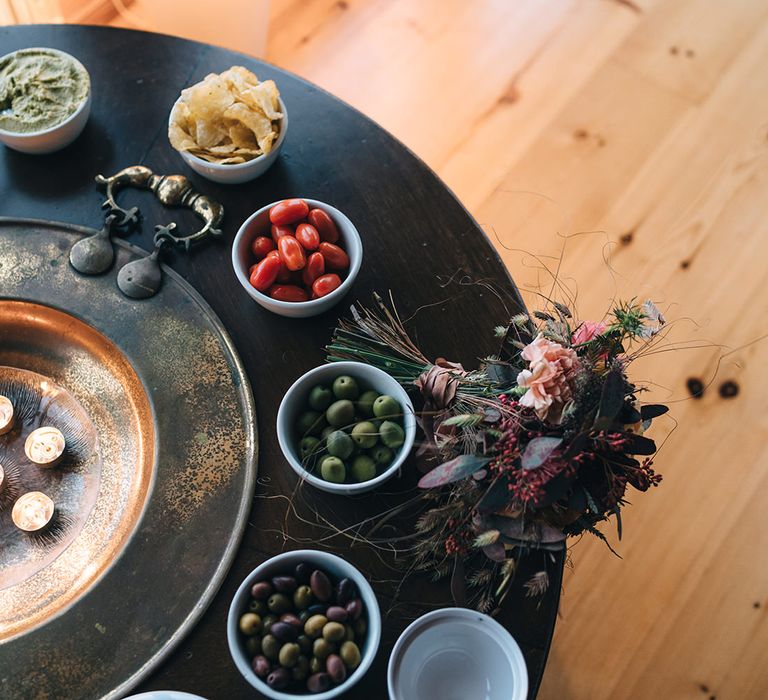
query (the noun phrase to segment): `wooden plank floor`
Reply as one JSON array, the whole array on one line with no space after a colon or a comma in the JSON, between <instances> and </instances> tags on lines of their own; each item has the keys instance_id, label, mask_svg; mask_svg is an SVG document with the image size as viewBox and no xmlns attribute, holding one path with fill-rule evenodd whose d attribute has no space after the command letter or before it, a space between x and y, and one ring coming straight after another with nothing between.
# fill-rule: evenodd
<instances>
[{"instance_id":1,"label":"wooden plank floor","mask_svg":"<svg viewBox=\"0 0 768 700\"><path fill-rule=\"evenodd\" d=\"M441 175L491 235L515 279L535 304L537 290L551 288L548 272L565 252L559 276L568 294L577 295L581 317L601 317L614 295L652 297L676 320L666 350L638 361L634 376L655 378L654 397L671 402L674 418L654 429L660 439L672 431L656 464L666 479L652 494L638 495L624 517L624 541L605 529L624 560L613 557L600 542L585 539L572 549L573 570L566 574L560 621L540 697L544 700L759 700L768 696L768 517L762 496L768 489L768 340L753 342L768 332L768 215L768 0L272 0L267 59L312 80L368 114L408 145ZM685 387L688 378L699 378L708 386L701 400L691 400ZM718 388L729 379L740 388L737 397L722 398ZM424 236L440 236L425 224Z\"/></svg>"},{"instance_id":2,"label":"wooden plank floor","mask_svg":"<svg viewBox=\"0 0 768 700\"><path fill-rule=\"evenodd\" d=\"M566 245L561 277L576 292L581 316L600 317L615 294L651 296L677 320L668 343L695 348L651 356L636 364L635 376L655 378L654 396L671 401L678 425L656 462L666 479L654 493L636 496L626 515L622 543L606 528L624 560L613 557L599 542L584 540L572 549L573 571L567 572L560 620L540 697L544 700L700 699L745 700L768 698L768 517L762 495L768 488L767 341L746 345L767 332L768 174L768 0L273 0L267 58L316 82L372 117L416 152L441 175L493 237L516 281L531 292L552 282L539 263L552 264ZM687 378L713 379L701 400L688 399ZM735 398L722 399L717 389L728 379L741 389ZM673 428L672 420L656 431L660 437Z\"/></svg>"}]
</instances>

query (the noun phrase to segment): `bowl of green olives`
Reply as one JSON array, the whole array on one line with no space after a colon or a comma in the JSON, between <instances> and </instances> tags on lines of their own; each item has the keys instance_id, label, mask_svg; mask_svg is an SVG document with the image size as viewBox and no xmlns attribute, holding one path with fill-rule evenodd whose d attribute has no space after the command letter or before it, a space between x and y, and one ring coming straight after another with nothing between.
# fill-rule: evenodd
<instances>
[{"instance_id":1,"label":"bowl of green olives","mask_svg":"<svg viewBox=\"0 0 768 700\"><path fill-rule=\"evenodd\" d=\"M381 634L381 618L375 594L363 574L342 558L329 553L313 550L297 550L272 557L253 570L241 584L230 606L227 622L227 637L231 655L238 669L248 683L272 700L294 700L297 696L306 695L319 700L329 700L345 692L366 673L377 653Z\"/></svg>"},{"instance_id":2,"label":"bowl of green olives","mask_svg":"<svg viewBox=\"0 0 768 700\"><path fill-rule=\"evenodd\" d=\"M387 373L373 366L356 362L334 362L317 367L300 377L287 391L279 407L277 419L277 434L281 449L288 463L301 478L317 488L328 492L349 495L371 491L397 474L413 446L416 432L416 421L413 406L403 387Z\"/></svg>"}]
</instances>

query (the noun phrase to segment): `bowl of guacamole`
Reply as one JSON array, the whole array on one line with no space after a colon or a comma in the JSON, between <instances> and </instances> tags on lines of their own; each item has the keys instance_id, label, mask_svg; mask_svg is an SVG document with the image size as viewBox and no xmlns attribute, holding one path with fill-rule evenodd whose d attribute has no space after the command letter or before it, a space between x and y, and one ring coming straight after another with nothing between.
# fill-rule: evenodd
<instances>
[{"instance_id":1,"label":"bowl of guacamole","mask_svg":"<svg viewBox=\"0 0 768 700\"><path fill-rule=\"evenodd\" d=\"M89 74L82 64L70 54L52 48L25 48L0 57L0 141L15 150L31 153L48 153L64 147L70 143L81 133L89 116L91 99L91 86Z\"/></svg>"}]
</instances>

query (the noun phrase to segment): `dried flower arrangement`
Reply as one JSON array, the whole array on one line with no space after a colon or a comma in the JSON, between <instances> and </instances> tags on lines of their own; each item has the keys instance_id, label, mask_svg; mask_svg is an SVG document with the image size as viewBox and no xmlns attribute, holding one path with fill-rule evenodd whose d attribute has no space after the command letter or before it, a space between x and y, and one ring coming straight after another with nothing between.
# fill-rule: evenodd
<instances>
[{"instance_id":1,"label":"dried flower arrangement","mask_svg":"<svg viewBox=\"0 0 768 700\"><path fill-rule=\"evenodd\" d=\"M645 434L653 419L667 412L667 406L640 402L641 388L631 382L627 374L630 363L652 344L666 321L652 302L617 304L602 322L577 321L569 307L552 301L546 310L514 316L507 325L496 327L501 349L472 372L442 359L430 363L411 340L393 307L375 296L376 310L353 306L351 320L341 320L327 349L328 361L355 360L370 363L388 372L406 387L418 389L423 400L419 420L425 436L421 452L440 462L420 479L424 507L407 546L416 568L431 572L435 579L453 573L452 589L484 612L496 610L509 590L518 557L533 549L562 549L566 538L589 532L609 544L596 525L614 516L621 537L621 513L628 485L643 492L662 481L652 466L657 444ZM524 585L529 595L540 595L548 586L547 573L542 571Z\"/></svg>"}]
</instances>

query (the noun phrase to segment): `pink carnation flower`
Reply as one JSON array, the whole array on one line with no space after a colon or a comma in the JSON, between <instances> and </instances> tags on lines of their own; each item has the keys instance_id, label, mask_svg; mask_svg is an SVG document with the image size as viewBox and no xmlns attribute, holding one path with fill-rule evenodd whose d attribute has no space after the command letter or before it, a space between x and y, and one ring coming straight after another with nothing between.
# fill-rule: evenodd
<instances>
[{"instance_id":1,"label":"pink carnation flower","mask_svg":"<svg viewBox=\"0 0 768 700\"><path fill-rule=\"evenodd\" d=\"M578 362L576 351L544 338L540 333L535 340L525 347L521 353L522 358L529 362L529 368L518 373L517 382L519 386L528 389L520 400L521 405L533 408L540 419L556 424L560 423L563 408L572 396L570 380Z\"/></svg>"},{"instance_id":2,"label":"pink carnation flower","mask_svg":"<svg viewBox=\"0 0 768 700\"><path fill-rule=\"evenodd\" d=\"M607 324L600 322L584 321L573 334L571 339L573 345L580 345L588 342L600 335L607 329Z\"/></svg>"}]
</instances>

